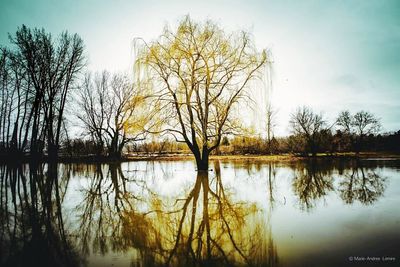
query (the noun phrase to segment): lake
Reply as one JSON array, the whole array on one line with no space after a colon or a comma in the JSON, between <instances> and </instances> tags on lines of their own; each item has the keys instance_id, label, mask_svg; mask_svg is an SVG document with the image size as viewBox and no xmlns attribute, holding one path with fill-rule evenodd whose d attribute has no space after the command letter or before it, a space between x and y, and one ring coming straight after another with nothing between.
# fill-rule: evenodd
<instances>
[{"instance_id":1,"label":"lake","mask_svg":"<svg viewBox=\"0 0 400 267\"><path fill-rule=\"evenodd\" d=\"M211 161L209 173L197 173L193 161L141 161L116 164L0 165L1 184L0 199L0 266L400 266L400 161L387 159L337 160L330 159L272 163L252 161Z\"/></svg>"}]
</instances>

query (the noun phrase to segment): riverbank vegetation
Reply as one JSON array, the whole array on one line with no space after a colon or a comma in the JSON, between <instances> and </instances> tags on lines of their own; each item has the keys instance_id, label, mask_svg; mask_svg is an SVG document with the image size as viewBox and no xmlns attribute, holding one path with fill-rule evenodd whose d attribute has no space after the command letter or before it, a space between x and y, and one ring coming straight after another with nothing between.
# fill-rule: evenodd
<instances>
[{"instance_id":1,"label":"riverbank vegetation","mask_svg":"<svg viewBox=\"0 0 400 267\"><path fill-rule=\"evenodd\" d=\"M271 64L268 50L256 50L251 34L247 32L228 33L211 21L199 24L186 15L175 30L167 26L157 40L148 42L139 38L135 40L136 55L133 74L103 72L99 73L88 73L83 40L76 34L62 33L56 38L42 29L31 29L25 26L18 28L15 34L10 34L10 47L0 47L0 159L4 161L27 160L31 161L84 160L104 161L113 160L169 157L194 157L198 170L207 170L210 156L281 155L274 158L287 159L288 155L307 156L364 155L368 152L380 152L400 153L400 131L382 133L380 119L370 112L362 110L353 114L345 110L339 113L335 121L329 121L319 112L307 107L299 107L290 115L290 135L283 137L274 136L274 127L281 122L276 121L276 108L267 102L264 130L255 134L245 129L244 117L238 116L241 105L252 103L252 94L257 82L262 80L263 72Z\"/></svg>"}]
</instances>

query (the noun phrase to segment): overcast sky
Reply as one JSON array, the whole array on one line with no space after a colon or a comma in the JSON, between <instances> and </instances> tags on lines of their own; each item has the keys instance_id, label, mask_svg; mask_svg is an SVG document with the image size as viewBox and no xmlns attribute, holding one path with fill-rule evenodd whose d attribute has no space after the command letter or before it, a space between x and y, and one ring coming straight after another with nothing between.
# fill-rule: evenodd
<instances>
[{"instance_id":1,"label":"overcast sky","mask_svg":"<svg viewBox=\"0 0 400 267\"><path fill-rule=\"evenodd\" d=\"M147 40L154 39L160 34L165 23L173 25L184 15L188 14L196 20L213 19L227 30L245 29L253 33L258 48L269 48L273 56L273 91L271 97L274 105L278 110L277 135L287 134L289 115L297 106L306 105L323 114L332 122L340 110L347 109L353 112L363 109L372 112L380 117L385 131L400 130L400 1L231 1L128 1L70 0L61 1L43 0L0 0L0 45L8 45L8 33L14 33L19 26L23 24L32 27L42 27L55 35L64 30L79 34L84 40L91 70L125 71L131 69L132 57L132 41L134 37L142 37Z\"/></svg>"}]
</instances>

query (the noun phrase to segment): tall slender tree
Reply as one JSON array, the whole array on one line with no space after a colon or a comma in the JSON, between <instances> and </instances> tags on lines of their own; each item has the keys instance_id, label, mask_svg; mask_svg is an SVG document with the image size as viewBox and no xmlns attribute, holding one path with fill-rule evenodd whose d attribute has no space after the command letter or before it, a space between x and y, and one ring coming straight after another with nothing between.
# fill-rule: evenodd
<instances>
[{"instance_id":1,"label":"tall slender tree","mask_svg":"<svg viewBox=\"0 0 400 267\"><path fill-rule=\"evenodd\" d=\"M22 71L33 86L34 91L30 100L32 102L31 109L31 113L28 120L31 125L30 138L30 151L33 157L37 156L42 153L46 143L49 159L56 159L58 152L64 115L65 106L69 92L77 80L77 76L85 65L84 48L82 39L76 34L71 35L64 31L57 39L53 39L52 36L43 29L30 29L24 25L18 29L14 36L10 36L10 40L16 47L15 58Z\"/></svg>"}]
</instances>

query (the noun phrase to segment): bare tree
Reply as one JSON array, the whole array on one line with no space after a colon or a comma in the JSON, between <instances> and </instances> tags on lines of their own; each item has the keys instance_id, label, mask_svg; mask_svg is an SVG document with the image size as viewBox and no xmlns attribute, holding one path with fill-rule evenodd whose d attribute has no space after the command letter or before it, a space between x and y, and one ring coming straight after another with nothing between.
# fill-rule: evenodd
<instances>
[{"instance_id":1,"label":"bare tree","mask_svg":"<svg viewBox=\"0 0 400 267\"><path fill-rule=\"evenodd\" d=\"M8 50L4 48L0 48L0 80L1 84L0 93L1 94L0 99L1 106L0 107L0 134L1 138L0 143L1 150L6 151L8 144L9 133L7 133L7 129L9 129L9 124L7 118L8 118L10 103L12 103L10 95L9 80L10 80L8 60L9 59L8 54Z\"/></svg>"},{"instance_id":2,"label":"bare tree","mask_svg":"<svg viewBox=\"0 0 400 267\"><path fill-rule=\"evenodd\" d=\"M310 151L314 157L317 151L318 143L318 135L325 125L326 124L324 120L321 115L314 113L311 108L305 107L301 107L296 110L291 116L290 123L292 130L292 132L296 135L302 136L305 140L307 145L306 149Z\"/></svg>"},{"instance_id":3,"label":"bare tree","mask_svg":"<svg viewBox=\"0 0 400 267\"><path fill-rule=\"evenodd\" d=\"M83 124L85 130L92 138L95 142L97 146L98 155L103 154L104 147L106 146L108 156L115 158L120 158L125 144L143 139L145 134L144 127L148 120L150 112L145 101L147 97L142 90L131 83L126 75L118 74L112 75L105 71L100 74L95 74L94 79L90 73L86 75L85 79L80 88L78 95L78 104L80 108L77 113L77 117Z\"/></svg>"},{"instance_id":4,"label":"bare tree","mask_svg":"<svg viewBox=\"0 0 400 267\"><path fill-rule=\"evenodd\" d=\"M336 124L342 128L345 133L351 133L352 131L352 117L351 113L347 110L340 112L336 122Z\"/></svg>"},{"instance_id":5,"label":"bare tree","mask_svg":"<svg viewBox=\"0 0 400 267\"><path fill-rule=\"evenodd\" d=\"M367 111L360 111L353 115L348 111L342 111L339 115L337 119L337 124L343 131L349 135L356 151L358 153L362 148L365 136L379 132L381 125L380 120L371 113Z\"/></svg>"},{"instance_id":6,"label":"bare tree","mask_svg":"<svg viewBox=\"0 0 400 267\"><path fill-rule=\"evenodd\" d=\"M195 22L186 15L175 30L166 27L158 39L149 43L142 40L138 45L136 64L137 72L143 77L143 73L148 74L147 79L155 89L154 94L157 98L157 103L166 125L163 130L173 135L177 141L186 143L193 154L196 160L198 170L208 170L209 154L219 146L223 135L235 132L238 128L238 122L234 118L232 112L242 100L248 97L247 91L249 83L259 76L263 67L267 62L267 51L257 52L250 34L246 32L228 34L210 20L202 24Z\"/></svg>"},{"instance_id":7,"label":"bare tree","mask_svg":"<svg viewBox=\"0 0 400 267\"><path fill-rule=\"evenodd\" d=\"M105 123L105 112L106 90L108 79L108 73L104 72L99 77L98 75L93 79L92 74L87 73L84 80L78 90L77 101L79 107L76 114L77 118L82 122L86 134L89 134L96 145L96 152L98 156L102 155L104 151L104 133L103 126Z\"/></svg>"},{"instance_id":8,"label":"bare tree","mask_svg":"<svg viewBox=\"0 0 400 267\"><path fill-rule=\"evenodd\" d=\"M266 113L266 127L267 137L268 149L271 154L273 150L272 147L272 143L274 136L274 130L276 126L276 114L277 112L272 106L270 102L267 106Z\"/></svg>"},{"instance_id":9,"label":"bare tree","mask_svg":"<svg viewBox=\"0 0 400 267\"><path fill-rule=\"evenodd\" d=\"M26 149L30 126L32 110L32 84L24 69L20 64L20 54L7 48L0 48L0 123L0 152L5 154L9 157L20 156Z\"/></svg>"},{"instance_id":10,"label":"bare tree","mask_svg":"<svg viewBox=\"0 0 400 267\"><path fill-rule=\"evenodd\" d=\"M45 32L44 29L29 29L24 25L18 29L14 36L10 36L10 40L16 47L12 58L15 81L13 93L16 90L18 105L24 104L24 111L22 119L20 119L21 109L17 107L16 116L16 122L12 136L16 139L18 127L18 123L26 123L25 129L29 129L30 147L30 153L34 157L42 153L46 142L49 159L56 159L61 136L61 132L64 119L64 111L69 91L73 87L77 77L84 65L83 45L83 41L77 34L71 35L66 32L62 33L55 41L50 34ZM19 77L23 77L26 84L31 85L34 89L27 88L25 97L21 97L21 86ZM21 146L24 147L27 141L28 135L26 134ZM28 106L27 102L23 103L23 100L29 102L30 111L26 113ZM20 133L22 133L22 128L20 128Z\"/></svg>"},{"instance_id":11,"label":"bare tree","mask_svg":"<svg viewBox=\"0 0 400 267\"><path fill-rule=\"evenodd\" d=\"M378 132L381 126L380 125L379 119L375 117L372 113L365 111L359 111L353 116L352 125L354 128L355 133L359 136L362 137L366 135L373 134Z\"/></svg>"}]
</instances>

